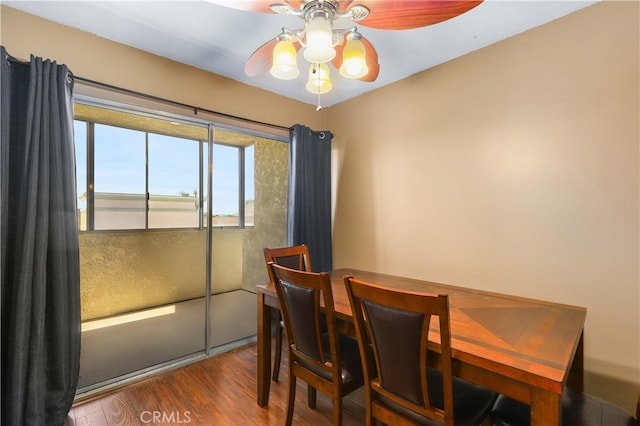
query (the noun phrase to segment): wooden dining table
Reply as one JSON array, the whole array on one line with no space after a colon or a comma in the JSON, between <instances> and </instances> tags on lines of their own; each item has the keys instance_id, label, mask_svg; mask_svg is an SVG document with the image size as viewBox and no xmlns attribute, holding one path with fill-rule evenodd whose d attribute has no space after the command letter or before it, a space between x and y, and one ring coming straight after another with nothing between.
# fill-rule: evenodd
<instances>
[{"instance_id":1,"label":"wooden dining table","mask_svg":"<svg viewBox=\"0 0 640 426\"><path fill-rule=\"evenodd\" d=\"M351 275L359 279L384 286L406 290L449 295L453 366L453 375L531 405L531 425L555 426L561 424L561 394L567 386L579 392L583 392L583 330L586 317L586 308L456 286L345 268L330 272L336 316L343 324L342 331L350 334L354 333L352 313L344 283L344 276ZM271 358L271 308L279 309L279 302L273 284L257 285L258 313L258 353L257 402L259 406L267 406L269 397ZM436 353L439 340L437 324L430 331L430 340Z\"/></svg>"}]
</instances>

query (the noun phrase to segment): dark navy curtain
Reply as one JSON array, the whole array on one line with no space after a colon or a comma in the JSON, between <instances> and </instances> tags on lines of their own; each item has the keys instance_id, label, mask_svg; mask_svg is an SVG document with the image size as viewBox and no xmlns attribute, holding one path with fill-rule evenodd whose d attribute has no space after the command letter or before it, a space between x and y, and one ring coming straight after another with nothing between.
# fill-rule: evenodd
<instances>
[{"instance_id":1,"label":"dark navy curtain","mask_svg":"<svg viewBox=\"0 0 640 426\"><path fill-rule=\"evenodd\" d=\"M1 73L1 131L0 172L1 176L0 219L1 255L0 259L1 289L1 425L62 425L72 405L78 381L80 348L79 250L76 211L75 160L73 137L72 75L66 66L32 56L30 62L22 63L9 56L2 46Z\"/></svg>"},{"instance_id":2,"label":"dark navy curtain","mask_svg":"<svg viewBox=\"0 0 640 426\"><path fill-rule=\"evenodd\" d=\"M311 264L315 272L322 271L330 271L332 267L331 157L331 148L332 134L328 131L313 131L309 128L302 125L294 125L290 133L290 159L288 209L288 236L290 245L306 244L309 248Z\"/></svg>"}]
</instances>

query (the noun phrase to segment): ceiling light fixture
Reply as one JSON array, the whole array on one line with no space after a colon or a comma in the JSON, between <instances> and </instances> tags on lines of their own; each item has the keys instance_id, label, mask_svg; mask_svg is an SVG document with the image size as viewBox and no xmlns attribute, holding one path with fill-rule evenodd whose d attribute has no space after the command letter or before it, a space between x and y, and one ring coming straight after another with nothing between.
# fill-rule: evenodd
<instances>
[{"instance_id":1,"label":"ceiling light fixture","mask_svg":"<svg viewBox=\"0 0 640 426\"><path fill-rule=\"evenodd\" d=\"M315 94L324 94L331 90L330 71L328 64L336 59L338 46L341 56L338 60L340 75L346 78L357 79L364 77L369 69L366 61L367 51L361 40L362 36L355 27L348 29L334 29L333 24L336 19L345 17L354 20L364 19L369 13L369 9L365 6L355 5L345 12L338 12L336 8L336 2L329 0L313 0L304 4L302 10L298 11L286 4L274 4L269 7L275 12L304 17L305 23L304 28L295 30L283 28L282 32L277 38L277 43L273 49L272 58L271 75L279 79L287 80L296 78L299 74L297 63L297 51L302 45L304 59L310 63L308 80L306 86L307 90Z\"/></svg>"},{"instance_id":2,"label":"ceiling light fixture","mask_svg":"<svg viewBox=\"0 0 640 426\"><path fill-rule=\"evenodd\" d=\"M268 71L278 79L290 80L299 77L297 54L303 48L303 58L310 63L306 88L318 96L331 90L330 69L329 63L339 71L340 76L365 82L372 82L377 79L380 69L377 52L373 45L353 27L346 29L335 29L334 24L343 18L358 22L360 26L384 30L408 30L436 24L463 14L481 4L484 0L448 0L444 1L424 0L206 0L213 3L240 10L264 13L275 13L295 16L304 20L304 28L293 30L283 28L280 34L265 43L252 53L245 64L245 74L250 77L258 76Z\"/></svg>"}]
</instances>

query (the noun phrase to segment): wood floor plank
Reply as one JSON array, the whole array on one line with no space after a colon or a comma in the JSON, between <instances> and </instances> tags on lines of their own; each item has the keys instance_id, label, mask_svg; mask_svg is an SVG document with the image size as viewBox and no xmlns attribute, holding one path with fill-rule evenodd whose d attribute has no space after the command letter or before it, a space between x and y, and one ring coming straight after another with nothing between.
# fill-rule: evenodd
<instances>
[{"instance_id":1,"label":"wood floor plank","mask_svg":"<svg viewBox=\"0 0 640 426\"><path fill-rule=\"evenodd\" d=\"M65 426L70 425L82 426L95 425L103 425L108 424L100 401L92 401L72 409L65 423Z\"/></svg>"},{"instance_id":2,"label":"wood floor plank","mask_svg":"<svg viewBox=\"0 0 640 426\"><path fill-rule=\"evenodd\" d=\"M257 347L253 344L158 375L116 390L95 400L74 406L68 419L77 426L149 425L247 426L282 425L286 416L287 384L287 360L284 351L279 382L272 382L269 406L260 408L256 403ZM312 410L307 406L306 384L298 379L293 423L302 426L312 426L332 423L332 401L318 391L317 409ZM345 397L343 405L343 422L345 426L360 425L364 423L364 393L361 389Z\"/></svg>"}]
</instances>

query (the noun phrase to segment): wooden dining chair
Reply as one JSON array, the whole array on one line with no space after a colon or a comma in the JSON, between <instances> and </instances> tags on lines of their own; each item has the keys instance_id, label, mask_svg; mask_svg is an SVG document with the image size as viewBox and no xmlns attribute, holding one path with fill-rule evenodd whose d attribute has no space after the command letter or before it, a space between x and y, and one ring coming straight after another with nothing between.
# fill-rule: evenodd
<instances>
[{"instance_id":1,"label":"wooden dining chair","mask_svg":"<svg viewBox=\"0 0 640 426\"><path fill-rule=\"evenodd\" d=\"M308 247L303 244L301 245L273 248L264 248L264 255L267 266L270 261L271 262L293 269L311 272L311 265ZM280 311L276 311L275 316L276 328L275 333L276 343L275 341L274 360L272 378L273 381L277 381L279 376L282 350L283 325Z\"/></svg>"},{"instance_id":2,"label":"wooden dining chair","mask_svg":"<svg viewBox=\"0 0 640 426\"><path fill-rule=\"evenodd\" d=\"M452 376L452 356L448 296L404 291L387 288L346 276L344 279L353 315L364 370L366 415L366 426L374 424L374 419L389 425L437 424L454 425L479 425L485 420L497 396L493 392ZM433 354L430 348L429 331L435 324L439 330L440 340L438 370L428 367Z\"/></svg>"},{"instance_id":3,"label":"wooden dining chair","mask_svg":"<svg viewBox=\"0 0 640 426\"><path fill-rule=\"evenodd\" d=\"M340 425L342 421L342 398L363 385L363 375L357 340L338 333L330 276L326 273L317 273L301 271L284 267L271 262L269 266L271 279L274 283L281 307L286 332L289 361L288 366L289 380L286 425L291 425L293 417L297 378L306 382L308 386L318 390L329 396L333 402L333 425Z\"/></svg>"},{"instance_id":4,"label":"wooden dining chair","mask_svg":"<svg viewBox=\"0 0 640 426\"><path fill-rule=\"evenodd\" d=\"M562 424L568 426L640 426L640 395L637 404L635 418L618 405L605 401L590 394L574 391L567 387L561 396ZM526 404L504 396L500 395L491 411L490 418L493 425L498 426L530 426L530 406Z\"/></svg>"}]
</instances>

